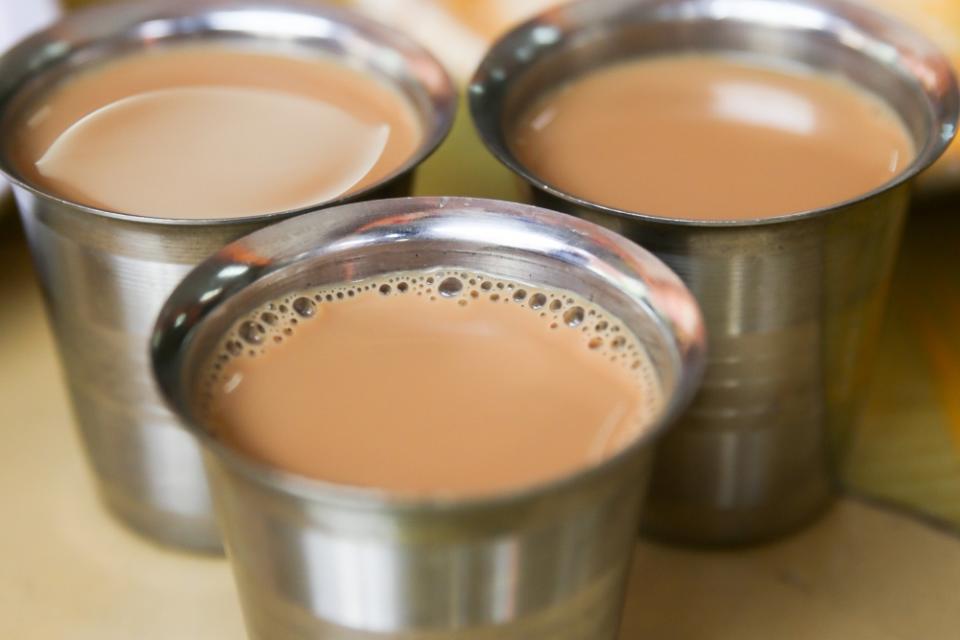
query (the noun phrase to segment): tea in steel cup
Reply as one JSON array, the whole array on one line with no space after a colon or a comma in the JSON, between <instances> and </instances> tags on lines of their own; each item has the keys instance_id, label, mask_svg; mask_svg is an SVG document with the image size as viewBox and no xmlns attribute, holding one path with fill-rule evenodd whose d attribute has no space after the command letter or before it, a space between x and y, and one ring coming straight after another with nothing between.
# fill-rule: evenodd
<instances>
[{"instance_id":1,"label":"tea in steel cup","mask_svg":"<svg viewBox=\"0 0 960 640\"><path fill-rule=\"evenodd\" d=\"M107 507L131 527L160 542L201 550L216 550L220 547L197 444L180 428L158 397L149 372L147 340L162 301L192 266L229 241L266 224L319 206L409 192L413 170L447 135L455 111L456 93L446 73L433 57L405 37L351 13L311 3L251 1L177 0L112 5L75 13L20 44L0 59L0 135L5 141L21 106L54 84L90 66L133 51L188 42L256 42L261 48L313 52L345 61L396 87L416 109L422 128L422 141L411 157L392 174L358 192L308 208L241 218L199 220L147 217L97 209L64 199L20 176L8 147L0 155L0 167L13 183L86 450Z\"/></svg>"},{"instance_id":2,"label":"tea in steel cup","mask_svg":"<svg viewBox=\"0 0 960 640\"><path fill-rule=\"evenodd\" d=\"M605 225L644 245L675 270L692 290L702 306L711 346L703 386L681 423L660 445L643 527L650 533L670 540L712 544L748 543L783 534L810 520L830 503L834 491L835 473L858 415L872 360L871 356L906 211L910 181L939 156L953 136L958 107L956 83L948 62L928 41L895 20L853 3L829 0L651 0L634 2L589 0L551 10L517 28L496 43L478 69L468 92L474 122L488 148L531 187L533 202ZM700 221L660 217L585 201L534 175L513 153L507 139L512 126L534 100L567 81L604 64L627 59L683 52L744 54L804 66L838 76L881 97L902 117L918 152L906 170L881 188L827 208L762 219L738 221Z\"/></svg>"},{"instance_id":3,"label":"tea in steel cup","mask_svg":"<svg viewBox=\"0 0 960 640\"><path fill-rule=\"evenodd\" d=\"M527 205L460 198L409 198L351 204L281 222L234 242L191 272L163 307L153 340L154 372L170 405L203 444L208 475L251 638L258 640L481 639L498 640L612 640L616 637L652 443L692 395L702 365L703 331L696 303L679 279L657 259L624 238L598 226ZM344 486L308 479L260 464L210 436L195 397L226 332L240 318L276 298L302 289L433 267L462 268L576 293L606 309L633 331L647 349L666 401L654 424L613 457L555 481L486 498L402 497L381 490Z\"/></svg>"}]
</instances>

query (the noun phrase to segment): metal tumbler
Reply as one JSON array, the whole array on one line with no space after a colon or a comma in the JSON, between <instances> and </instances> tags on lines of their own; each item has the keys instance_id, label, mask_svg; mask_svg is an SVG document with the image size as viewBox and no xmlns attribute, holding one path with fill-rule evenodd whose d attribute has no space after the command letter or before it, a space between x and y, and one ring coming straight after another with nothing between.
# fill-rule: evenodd
<instances>
[{"instance_id":1,"label":"metal tumbler","mask_svg":"<svg viewBox=\"0 0 960 640\"><path fill-rule=\"evenodd\" d=\"M134 529L159 542L199 550L217 551L220 546L198 448L160 401L149 372L147 340L161 302L191 267L227 242L266 224L317 207L353 200L409 192L413 169L437 146L451 126L457 95L446 73L433 57L404 37L353 14L311 3L251 1L176 0L112 5L75 13L20 44L0 60L0 130L10 131L19 106L70 74L129 51L190 41L252 42L283 51L293 47L345 60L396 86L414 105L422 122L423 140L414 155L393 174L359 192L305 209L243 218L204 220L153 218L92 208L66 200L22 178L11 160L9 147L0 154L0 168L12 181L59 350L86 453L97 477L100 493L109 510Z\"/></svg>"},{"instance_id":2,"label":"metal tumbler","mask_svg":"<svg viewBox=\"0 0 960 640\"><path fill-rule=\"evenodd\" d=\"M895 20L853 3L830 0L590 0L546 12L503 37L482 61L469 89L470 106L475 123L488 148L531 187L533 201L607 226L646 246L679 274L702 305L711 347L703 386L681 423L660 445L643 526L648 533L669 540L701 544L746 544L783 534L810 520L831 502L837 468L856 420L871 366L871 356L907 207L909 182L940 155L953 135L958 109L957 87L948 62L928 41ZM528 105L546 91L599 65L628 58L686 52L734 53L796 63L840 77L881 97L901 116L918 152L912 164L890 183L854 199L821 209L763 219L727 222L674 219L621 210L580 199L534 176L513 154L507 140L513 124Z\"/></svg>"},{"instance_id":3,"label":"metal tumbler","mask_svg":"<svg viewBox=\"0 0 960 640\"><path fill-rule=\"evenodd\" d=\"M167 400L202 443L228 555L232 563L250 638L257 640L441 640L615 640L652 443L691 396L702 365L703 330L697 304L679 279L654 257L622 237L596 225L523 204L459 198L408 198L351 204L288 220L250 235L230 245L189 274L163 307L153 340L154 369ZM666 403L652 427L612 458L553 482L479 499L397 497L382 490L342 486L311 480L265 466L222 445L208 434L195 405L198 385L224 334L240 316L279 296L308 287L352 281L390 272L427 269L440 266L475 270L543 286L571 290L606 308L636 334L648 351Z\"/></svg>"}]
</instances>

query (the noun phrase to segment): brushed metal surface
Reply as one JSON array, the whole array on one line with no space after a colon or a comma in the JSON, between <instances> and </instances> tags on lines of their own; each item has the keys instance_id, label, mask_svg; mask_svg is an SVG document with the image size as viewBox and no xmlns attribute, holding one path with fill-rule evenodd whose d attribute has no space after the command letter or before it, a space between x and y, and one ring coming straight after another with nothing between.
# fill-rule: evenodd
<instances>
[{"instance_id":1,"label":"brushed metal surface","mask_svg":"<svg viewBox=\"0 0 960 640\"><path fill-rule=\"evenodd\" d=\"M75 13L16 47L0 60L0 131L13 125L17 111L45 88L84 67L128 51L184 40L256 41L281 50L290 47L327 53L369 70L397 86L414 103L423 124L424 139L413 157L393 174L355 194L306 209L225 220L186 220L152 218L95 209L67 201L20 178L6 148L0 155L0 168L12 181L57 342L82 439L106 505L125 523L158 542L215 553L220 547L199 450L160 401L148 370L147 341L161 302L191 267L227 242L275 220L340 202L409 193L413 169L436 147L449 130L455 110L456 92L444 70L428 53L400 35L357 16L313 3L205 0L114 4Z\"/></svg>"},{"instance_id":2,"label":"brushed metal surface","mask_svg":"<svg viewBox=\"0 0 960 640\"><path fill-rule=\"evenodd\" d=\"M516 203L458 198L407 198L354 204L285 221L239 240L200 265L174 291L160 315L153 341L154 368L164 395L202 443L222 529L251 638L259 640L373 640L379 638L489 640L607 640L616 639L631 551L650 464L651 444L691 397L703 365L703 328L696 302L678 278L650 254L606 229L564 215ZM531 283L571 290L610 310L645 343L668 403L653 427L625 450L601 464L556 481L504 495L474 499L397 497L378 490L334 485L287 474L260 464L223 446L206 432L192 400L215 348L236 319L276 297L306 287L357 280L383 273L443 266L478 270Z\"/></svg>"},{"instance_id":3,"label":"brushed metal surface","mask_svg":"<svg viewBox=\"0 0 960 640\"><path fill-rule=\"evenodd\" d=\"M588 219L620 232L651 250L681 276L702 305L711 347L703 386L688 413L659 449L644 525L647 532L669 540L707 544L746 544L783 534L810 520L831 502L837 459L843 456L859 408L906 211L910 181L939 156L954 135L958 106L956 83L948 61L929 42L900 23L857 4L836 0L598 0L579 2L543 14L501 38L481 64L469 89L471 113L487 147L530 186L533 202ZM672 219L619 210L579 199L531 174L512 153L507 141L510 127L525 106L551 88L598 65L629 57L691 51L743 54L798 63L842 77L884 98L900 115L917 145L917 157L901 176L872 192L829 208L764 219L729 222Z\"/></svg>"}]
</instances>

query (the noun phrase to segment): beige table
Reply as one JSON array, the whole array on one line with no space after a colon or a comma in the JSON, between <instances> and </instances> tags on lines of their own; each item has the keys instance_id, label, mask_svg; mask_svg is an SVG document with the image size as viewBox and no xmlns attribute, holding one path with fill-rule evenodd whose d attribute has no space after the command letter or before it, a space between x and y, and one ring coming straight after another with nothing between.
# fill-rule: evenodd
<instances>
[{"instance_id":1,"label":"beige table","mask_svg":"<svg viewBox=\"0 0 960 640\"><path fill-rule=\"evenodd\" d=\"M19 230L10 216L0 221L4 297L0 309L0 535L0 638L7 640L212 640L244 637L227 564L221 559L190 556L158 548L117 526L98 505L72 424L52 343ZM960 638L960 540L911 519L845 500L814 528L776 545L741 552L697 553L641 544L638 548L623 638L665 640L951 640Z\"/></svg>"}]
</instances>

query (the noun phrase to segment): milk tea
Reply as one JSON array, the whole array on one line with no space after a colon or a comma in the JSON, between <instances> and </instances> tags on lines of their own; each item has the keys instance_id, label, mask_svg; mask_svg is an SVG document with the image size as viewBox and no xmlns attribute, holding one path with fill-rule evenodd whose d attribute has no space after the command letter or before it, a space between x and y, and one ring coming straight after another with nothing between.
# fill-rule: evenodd
<instances>
[{"instance_id":1,"label":"milk tea","mask_svg":"<svg viewBox=\"0 0 960 640\"><path fill-rule=\"evenodd\" d=\"M141 51L83 70L38 98L26 111L17 135L8 144L24 179L74 202L118 212L172 218L214 218L256 215L311 206L366 187L396 171L419 148L421 127L410 101L373 73L345 66L331 57L292 50L280 53L262 46L220 43L167 45Z\"/></svg>"},{"instance_id":2,"label":"milk tea","mask_svg":"<svg viewBox=\"0 0 960 640\"><path fill-rule=\"evenodd\" d=\"M801 69L766 66L758 62L702 54L665 56L624 61L591 71L548 93L524 112L509 138L515 154L530 171L555 188L595 203L649 215L698 220L733 220L763 218L827 207L864 194L890 181L912 162L915 154L911 139L897 115L880 99L837 78Z\"/></svg>"},{"instance_id":3,"label":"milk tea","mask_svg":"<svg viewBox=\"0 0 960 640\"><path fill-rule=\"evenodd\" d=\"M241 320L226 336L203 381L200 404L216 438L256 460L293 473L337 484L381 489L398 495L463 497L507 492L555 480L612 456L651 426L664 409L663 392L642 343L615 317L571 292L541 288L487 274L454 270L395 273L342 286L304 291L273 301Z\"/></svg>"}]
</instances>

